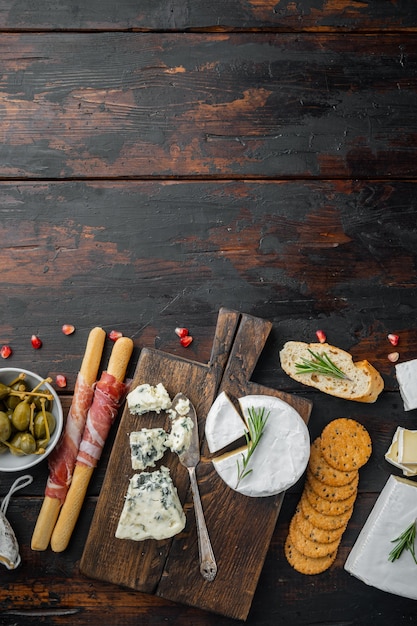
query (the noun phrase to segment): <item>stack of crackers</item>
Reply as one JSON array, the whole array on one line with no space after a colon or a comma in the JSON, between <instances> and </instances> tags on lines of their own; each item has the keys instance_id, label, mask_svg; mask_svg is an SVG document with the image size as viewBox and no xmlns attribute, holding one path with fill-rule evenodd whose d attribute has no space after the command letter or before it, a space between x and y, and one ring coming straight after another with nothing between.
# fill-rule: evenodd
<instances>
[{"instance_id":1,"label":"stack of crackers","mask_svg":"<svg viewBox=\"0 0 417 626\"><path fill-rule=\"evenodd\" d=\"M372 451L371 439L367 430L357 421L347 418L339 418L329 423L322 432L321 436L313 441L306 476L306 480L303 492L289 527L289 531L285 544L285 555L292 568L303 574L318 574L329 568L335 560L342 537L352 513L357 494L359 478L359 470L368 460Z\"/></svg>"}]
</instances>

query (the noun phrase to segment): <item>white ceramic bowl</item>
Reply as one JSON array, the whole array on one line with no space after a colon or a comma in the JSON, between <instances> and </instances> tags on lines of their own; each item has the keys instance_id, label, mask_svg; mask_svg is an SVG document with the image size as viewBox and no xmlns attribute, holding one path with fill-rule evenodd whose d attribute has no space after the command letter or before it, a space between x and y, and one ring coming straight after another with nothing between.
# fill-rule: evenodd
<instances>
[{"instance_id":1,"label":"white ceramic bowl","mask_svg":"<svg viewBox=\"0 0 417 626\"><path fill-rule=\"evenodd\" d=\"M51 411L56 420L56 426L49 443L46 448L44 454L34 454L18 456L6 451L0 455L0 472L17 472L24 471L44 461L52 451L58 442L62 432L63 426L63 412L60 400L56 392L49 383L45 383L41 386L53 395L53 402ZM40 383L44 379L40 376L27 370L19 368L10 367L6 368L0 368L0 382L7 385L17 377L21 373L25 373L25 380L31 389Z\"/></svg>"}]
</instances>

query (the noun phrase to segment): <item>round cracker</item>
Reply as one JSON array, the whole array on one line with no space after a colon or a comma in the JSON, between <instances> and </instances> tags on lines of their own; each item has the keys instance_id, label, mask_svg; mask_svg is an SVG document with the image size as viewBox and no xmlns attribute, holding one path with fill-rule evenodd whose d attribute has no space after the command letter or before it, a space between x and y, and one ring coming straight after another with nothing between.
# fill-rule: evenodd
<instances>
[{"instance_id":1,"label":"round cracker","mask_svg":"<svg viewBox=\"0 0 417 626\"><path fill-rule=\"evenodd\" d=\"M308 468L306 477L309 484L315 493L324 499L333 500L344 500L357 493L357 491L359 480L359 475L356 471L356 477L348 484L341 486L330 486L323 483L316 478Z\"/></svg>"},{"instance_id":2,"label":"round cracker","mask_svg":"<svg viewBox=\"0 0 417 626\"><path fill-rule=\"evenodd\" d=\"M298 506L295 514L297 517L297 525L301 533L310 540L329 544L338 539L342 536L347 526L347 522L342 525L338 528L330 529L324 529L314 525L310 518L304 513L303 507Z\"/></svg>"},{"instance_id":3,"label":"round cracker","mask_svg":"<svg viewBox=\"0 0 417 626\"><path fill-rule=\"evenodd\" d=\"M321 434L321 453L325 460L333 467L341 471L348 471L359 470L368 460L372 451L372 444L370 436L365 427L357 421L350 418L339 418L326 425Z\"/></svg>"},{"instance_id":4,"label":"round cracker","mask_svg":"<svg viewBox=\"0 0 417 626\"><path fill-rule=\"evenodd\" d=\"M340 471L329 465L322 455L321 450L321 438L317 437L311 445L309 462L308 466L312 473L317 479L326 484L332 486L342 486L349 483L354 479L357 472L355 471L350 472L344 471Z\"/></svg>"},{"instance_id":5,"label":"round cracker","mask_svg":"<svg viewBox=\"0 0 417 626\"><path fill-rule=\"evenodd\" d=\"M304 492L311 506L319 512L328 515L339 515L349 510L354 504L356 497L356 493L348 498L341 500L332 500L330 501L316 494L307 481L304 488Z\"/></svg>"},{"instance_id":6,"label":"round cracker","mask_svg":"<svg viewBox=\"0 0 417 626\"><path fill-rule=\"evenodd\" d=\"M328 569L333 563L336 557L337 551L335 551L332 555L323 557L312 558L304 555L296 549L291 540L289 535L288 535L285 543L284 550L287 561L294 569L300 573L307 575L313 575L321 573Z\"/></svg>"},{"instance_id":7,"label":"round cracker","mask_svg":"<svg viewBox=\"0 0 417 626\"><path fill-rule=\"evenodd\" d=\"M297 550L306 556L315 558L328 556L338 549L341 540L341 536L331 542L323 543L307 537L302 533L298 524L300 513L296 513L291 520L289 528L289 533L292 543Z\"/></svg>"},{"instance_id":8,"label":"round cracker","mask_svg":"<svg viewBox=\"0 0 417 626\"><path fill-rule=\"evenodd\" d=\"M327 515L318 511L312 507L307 497L304 492L299 502L299 506L302 510L304 515L314 526L324 530L334 530L346 526L353 512L353 506L345 512L338 515Z\"/></svg>"}]
</instances>

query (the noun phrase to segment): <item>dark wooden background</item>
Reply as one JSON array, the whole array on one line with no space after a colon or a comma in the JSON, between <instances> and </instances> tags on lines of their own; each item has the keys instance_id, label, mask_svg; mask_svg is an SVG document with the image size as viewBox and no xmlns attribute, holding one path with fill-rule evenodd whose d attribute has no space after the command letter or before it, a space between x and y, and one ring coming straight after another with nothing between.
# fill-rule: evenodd
<instances>
[{"instance_id":1,"label":"dark wooden background","mask_svg":"<svg viewBox=\"0 0 417 626\"><path fill-rule=\"evenodd\" d=\"M141 347L153 347L203 362L208 362L219 308L224 306L272 320L273 330L253 376L255 381L314 400L309 433L314 438L331 418L352 416L367 426L375 446L370 463L361 471L359 499L333 568L319 576L305 577L291 570L283 554L283 541L303 484L297 485L287 493L247 623L251 626L290 625L411 624L417 620L417 603L371 589L342 570L346 557L389 474L398 472L383 460L397 424L417 429L417 411L404 412L389 354L388 332L400 334L400 360L416 358L417 164L417 6L414 0L195 1L137 0L60 0L0 0L0 344L11 344L14 354L4 365L29 368L45 375L66 374L69 388L60 392L67 409L89 330L97 324L135 339L132 375ZM31 552L30 538L41 503L47 472L43 465L34 470L35 483L13 498L7 513L21 545L22 565L14 573L3 569L0 579L0 625L155 625L232 626L233 620L84 578L78 567L112 444L113 431L93 480L74 536L66 553ZM318 327L326 331L329 341L351 351L355 358L367 358L382 372L387 388L374 406L347 403L293 384L279 368L278 351L286 339L314 340ZM181 348L173 329L186 325L195 339L188 349ZM3 498L15 477L1 474L0 493ZM77 332L68 338L60 332L63 323L74 323ZM43 348L34 352L29 341L34 332L42 338ZM112 345L106 343L104 366Z\"/></svg>"}]
</instances>

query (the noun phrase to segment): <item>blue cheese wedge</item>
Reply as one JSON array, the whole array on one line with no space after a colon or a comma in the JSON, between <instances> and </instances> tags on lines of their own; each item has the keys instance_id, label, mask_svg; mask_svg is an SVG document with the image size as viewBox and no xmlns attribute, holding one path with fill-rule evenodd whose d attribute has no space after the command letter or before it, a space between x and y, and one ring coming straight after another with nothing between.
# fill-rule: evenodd
<instances>
[{"instance_id":1,"label":"blue cheese wedge","mask_svg":"<svg viewBox=\"0 0 417 626\"><path fill-rule=\"evenodd\" d=\"M130 443L132 468L136 470L143 470L149 467L155 467L155 462L163 457L167 447L167 434L165 430L161 428L144 428L139 431L131 432L129 438Z\"/></svg>"},{"instance_id":2,"label":"blue cheese wedge","mask_svg":"<svg viewBox=\"0 0 417 626\"><path fill-rule=\"evenodd\" d=\"M205 429L205 433L208 446L211 453L217 452L244 436L245 423L232 403L228 395L224 392L221 392L212 405L207 415Z\"/></svg>"},{"instance_id":3,"label":"blue cheese wedge","mask_svg":"<svg viewBox=\"0 0 417 626\"><path fill-rule=\"evenodd\" d=\"M171 451L179 455L186 451L189 447L191 442L192 432L194 425L193 420L189 417L183 416L185 417L180 416L172 420L171 430L166 439L166 446L170 448Z\"/></svg>"},{"instance_id":4,"label":"blue cheese wedge","mask_svg":"<svg viewBox=\"0 0 417 626\"><path fill-rule=\"evenodd\" d=\"M167 391L162 383L159 383L155 386L147 384L142 384L133 389L127 396L127 402L129 410L132 414L141 415L153 411L159 414L163 410L168 410L171 406L171 400Z\"/></svg>"},{"instance_id":5,"label":"blue cheese wedge","mask_svg":"<svg viewBox=\"0 0 417 626\"><path fill-rule=\"evenodd\" d=\"M247 496L254 497L265 497L275 495L286 490L297 482L306 469L310 452L310 440L307 427L298 412L285 402L276 397L264 395L249 395L239 399L239 404L246 422L249 417L250 408L259 409L264 408L269 415L260 441L249 461L247 469L252 471L238 483L238 463L242 464L242 455L248 454L246 445L232 452L227 453L213 459L213 464L218 474L229 487Z\"/></svg>"},{"instance_id":6,"label":"blue cheese wedge","mask_svg":"<svg viewBox=\"0 0 417 626\"><path fill-rule=\"evenodd\" d=\"M135 541L141 541L149 539L162 540L172 537L184 529L186 522L186 518L178 496L177 490L172 481L168 467L161 466L158 471L137 473L130 479L124 505L119 520L115 535L119 539L127 539Z\"/></svg>"}]
</instances>

